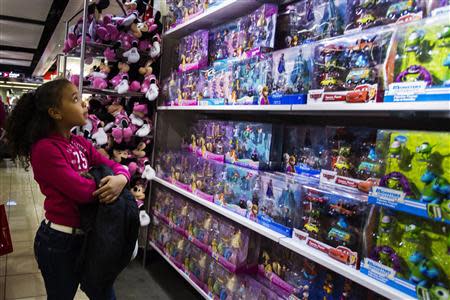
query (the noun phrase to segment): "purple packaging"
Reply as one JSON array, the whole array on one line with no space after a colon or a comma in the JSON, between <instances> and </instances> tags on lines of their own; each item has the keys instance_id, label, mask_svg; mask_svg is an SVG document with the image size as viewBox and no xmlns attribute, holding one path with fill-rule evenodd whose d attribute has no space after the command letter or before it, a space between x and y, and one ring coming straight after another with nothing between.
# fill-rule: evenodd
<instances>
[{"instance_id":1,"label":"purple packaging","mask_svg":"<svg viewBox=\"0 0 450 300\"><path fill-rule=\"evenodd\" d=\"M174 106L193 106L197 105L197 91L196 86L198 78L198 71L194 71L190 72L182 73L179 78L179 85L177 91L177 99L173 103Z\"/></svg>"},{"instance_id":2,"label":"purple packaging","mask_svg":"<svg viewBox=\"0 0 450 300\"><path fill-rule=\"evenodd\" d=\"M198 30L190 35L185 37L180 40L179 49L178 47L179 55L179 63L178 72L184 72L189 71L198 70L206 66L208 62L208 30Z\"/></svg>"}]
</instances>

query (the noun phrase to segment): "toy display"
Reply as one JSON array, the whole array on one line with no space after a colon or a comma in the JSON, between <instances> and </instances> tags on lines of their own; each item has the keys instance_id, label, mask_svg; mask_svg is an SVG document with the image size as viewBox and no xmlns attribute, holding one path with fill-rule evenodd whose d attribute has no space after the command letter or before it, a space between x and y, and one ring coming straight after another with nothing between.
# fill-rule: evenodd
<instances>
[{"instance_id":1,"label":"toy display","mask_svg":"<svg viewBox=\"0 0 450 300\"><path fill-rule=\"evenodd\" d=\"M208 30L199 30L190 35L185 37L181 39L178 49L179 55L179 66L178 71L181 72L196 70L200 69L206 66L208 62Z\"/></svg>"},{"instance_id":2,"label":"toy display","mask_svg":"<svg viewBox=\"0 0 450 300\"><path fill-rule=\"evenodd\" d=\"M352 191L359 191L368 193L374 185L378 185L379 179L383 173L383 162L380 150L376 148L376 144L377 130L369 128L343 127L326 127L326 134L328 149L331 153L331 165L327 165L327 169L322 169L320 176L320 184L332 185L336 188L346 189Z\"/></svg>"},{"instance_id":3,"label":"toy display","mask_svg":"<svg viewBox=\"0 0 450 300\"><path fill-rule=\"evenodd\" d=\"M280 127L276 125L260 123L236 122L230 122L225 135L230 139L229 148L225 154L225 162L249 168L262 170L275 169L280 167L281 147L282 132Z\"/></svg>"},{"instance_id":4,"label":"toy display","mask_svg":"<svg viewBox=\"0 0 450 300\"><path fill-rule=\"evenodd\" d=\"M314 74L312 88L308 94L308 103L338 102L349 103L356 103L377 102L381 101L382 91L384 84L382 73L388 47L391 43L392 33L392 29L386 28L375 33L365 34L358 34L335 39L331 41L320 43L315 47L314 58Z\"/></svg>"},{"instance_id":5,"label":"toy display","mask_svg":"<svg viewBox=\"0 0 450 300\"><path fill-rule=\"evenodd\" d=\"M397 213L389 209L383 208L373 213L370 220L373 233L372 237L367 240L368 257L363 260L361 267L362 272L410 295L422 299L447 299L450 286L450 278L449 233L450 227L437 222L429 221L403 213Z\"/></svg>"},{"instance_id":6,"label":"toy display","mask_svg":"<svg viewBox=\"0 0 450 300\"><path fill-rule=\"evenodd\" d=\"M214 203L225 207L230 210L255 221L258 213L258 208L260 180L260 172L231 165L225 165L225 177L222 182L224 188L214 196Z\"/></svg>"},{"instance_id":7,"label":"toy display","mask_svg":"<svg viewBox=\"0 0 450 300\"><path fill-rule=\"evenodd\" d=\"M387 65L388 82L389 86L385 93L384 101L391 102L420 101L449 101L450 97L450 24L448 20L448 15L425 19L420 22L411 23L398 29L396 34L395 43L390 54L392 64Z\"/></svg>"},{"instance_id":8,"label":"toy display","mask_svg":"<svg viewBox=\"0 0 450 300\"><path fill-rule=\"evenodd\" d=\"M265 105L269 104L268 96L272 83L272 57L268 54L262 54L248 59L235 62L232 67L232 91L229 100L229 104L251 105L254 104Z\"/></svg>"},{"instance_id":9,"label":"toy display","mask_svg":"<svg viewBox=\"0 0 450 300\"><path fill-rule=\"evenodd\" d=\"M362 242L363 231L365 219L369 210L367 204L364 203L359 194L352 194L334 190L311 187L304 185L303 190L301 203L302 207L301 212L296 214L299 219L297 223L298 227L294 228L294 239L327 253L331 257L341 262L351 266L357 268L363 251Z\"/></svg>"},{"instance_id":10,"label":"toy display","mask_svg":"<svg viewBox=\"0 0 450 300\"><path fill-rule=\"evenodd\" d=\"M165 78L161 81L161 90L160 97L161 105L166 106L170 106L173 104L177 103L178 99L179 79L175 72L172 72L169 77Z\"/></svg>"},{"instance_id":11,"label":"toy display","mask_svg":"<svg viewBox=\"0 0 450 300\"><path fill-rule=\"evenodd\" d=\"M231 66L227 64L223 64L204 70L200 70L200 78L198 86L199 101L198 105L224 105L228 103L231 98L232 80L232 73Z\"/></svg>"},{"instance_id":12,"label":"toy display","mask_svg":"<svg viewBox=\"0 0 450 300\"><path fill-rule=\"evenodd\" d=\"M260 179L261 185L258 207L259 209L257 218L259 223L278 232L290 237L292 236L292 229L294 226L295 214L298 212L300 204L300 194L301 190L299 185L293 180L288 177L281 175L263 174Z\"/></svg>"},{"instance_id":13,"label":"toy display","mask_svg":"<svg viewBox=\"0 0 450 300\"><path fill-rule=\"evenodd\" d=\"M272 68L273 80L273 84L269 98L271 104L306 104L306 95L311 86L312 76L313 54L313 48L309 45L298 47L277 51L273 53L273 64Z\"/></svg>"},{"instance_id":14,"label":"toy display","mask_svg":"<svg viewBox=\"0 0 450 300\"><path fill-rule=\"evenodd\" d=\"M265 4L250 14L235 20L210 31L209 44L209 50L210 63L219 62L222 60L248 58L261 54L265 48L274 48L277 9L277 5Z\"/></svg>"},{"instance_id":15,"label":"toy display","mask_svg":"<svg viewBox=\"0 0 450 300\"><path fill-rule=\"evenodd\" d=\"M277 21L277 33L276 48L279 49L289 47L294 47L303 44L311 43L318 40L343 34L345 22L346 0L302 0L285 6L284 9L280 9Z\"/></svg>"},{"instance_id":16,"label":"toy display","mask_svg":"<svg viewBox=\"0 0 450 300\"><path fill-rule=\"evenodd\" d=\"M173 100L172 105L179 106L188 106L197 105L198 98L197 97L197 90L196 86L198 79L199 74L198 71L193 71L191 72L187 72L182 74L179 78L179 83L177 87L177 98Z\"/></svg>"},{"instance_id":17,"label":"toy display","mask_svg":"<svg viewBox=\"0 0 450 300\"><path fill-rule=\"evenodd\" d=\"M290 126L285 129L286 135L284 148L286 152L283 155L283 167L286 173L295 173L310 176L319 177L321 169L331 169L332 152L328 145L327 140L323 138L326 136L326 127L298 126Z\"/></svg>"},{"instance_id":18,"label":"toy display","mask_svg":"<svg viewBox=\"0 0 450 300\"><path fill-rule=\"evenodd\" d=\"M378 135L377 147L383 149L385 164L385 175L381 177L380 186L372 190L370 202L425 217L450 223L449 205L450 179L450 137L448 132L395 131L381 130Z\"/></svg>"},{"instance_id":19,"label":"toy display","mask_svg":"<svg viewBox=\"0 0 450 300\"><path fill-rule=\"evenodd\" d=\"M347 10L348 21L345 30L348 31L358 31L376 26L385 25L393 23L398 23L398 24L420 19L425 16L425 5L427 1L417 0L393 1L385 1L363 0L359 1L355 6L354 1L350 0L348 1Z\"/></svg>"},{"instance_id":20,"label":"toy display","mask_svg":"<svg viewBox=\"0 0 450 300\"><path fill-rule=\"evenodd\" d=\"M203 1L185 0L167 0L166 4L168 8L168 14L167 19L165 24L166 26L166 30L173 28L204 12L208 7L210 2L214 2L215 1L201 0Z\"/></svg>"}]
</instances>

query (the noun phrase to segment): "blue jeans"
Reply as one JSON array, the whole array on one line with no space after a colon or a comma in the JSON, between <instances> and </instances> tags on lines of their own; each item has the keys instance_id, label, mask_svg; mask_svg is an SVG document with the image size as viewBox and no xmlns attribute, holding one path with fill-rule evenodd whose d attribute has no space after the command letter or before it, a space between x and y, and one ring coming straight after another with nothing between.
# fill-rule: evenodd
<instances>
[{"instance_id":1,"label":"blue jeans","mask_svg":"<svg viewBox=\"0 0 450 300\"><path fill-rule=\"evenodd\" d=\"M58 231L51 228L46 223L42 222L36 234L34 245L34 251L39 268L44 279L48 300L73 299L77 291L80 281L80 276L75 270L76 262L82 247L84 236L82 235L69 234ZM98 297L100 291L84 291L91 300L116 300L113 288L111 287L107 297Z\"/></svg>"}]
</instances>

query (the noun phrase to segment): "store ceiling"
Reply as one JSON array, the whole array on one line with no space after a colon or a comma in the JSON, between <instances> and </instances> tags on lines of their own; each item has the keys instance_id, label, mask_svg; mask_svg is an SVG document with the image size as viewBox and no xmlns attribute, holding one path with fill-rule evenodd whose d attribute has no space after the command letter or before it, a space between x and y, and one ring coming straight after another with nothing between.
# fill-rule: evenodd
<instances>
[{"instance_id":1,"label":"store ceiling","mask_svg":"<svg viewBox=\"0 0 450 300\"><path fill-rule=\"evenodd\" d=\"M16 0L12 1L0 0L0 70L20 72L30 75L34 70L40 59L56 27L60 20L69 0Z\"/></svg>"}]
</instances>

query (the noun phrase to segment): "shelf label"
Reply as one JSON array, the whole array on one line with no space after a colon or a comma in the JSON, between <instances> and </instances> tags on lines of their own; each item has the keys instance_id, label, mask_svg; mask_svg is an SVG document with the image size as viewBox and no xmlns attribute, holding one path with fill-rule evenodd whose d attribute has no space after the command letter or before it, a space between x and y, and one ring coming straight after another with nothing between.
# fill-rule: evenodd
<instances>
[{"instance_id":1,"label":"shelf label","mask_svg":"<svg viewBox=\"0 0 450 300\"><path fill-rule=\"evenodd\" d=\"M373 188L370 196L374 198L376 198L374 202L372 199L373 204L377 204L389 207L395 208L397 203L404 203L405 201L405 193L401 191L391 189L384 187L377 186Z\"/></svg>"},{"instance_id":2,"label":"shelf label","mask_svg":"<svg viewBox=\"0 0 450 300\"><path fill-rule=\"evenodd\" d=\"M386 90L386 96L393 96L393 102L408 102L415 101L418 95L418 94L422 94L426 93L426 89L427 83L424 81L417 82L401 82L391 83L387 92Z\"/></svg>"}]
</instances>

